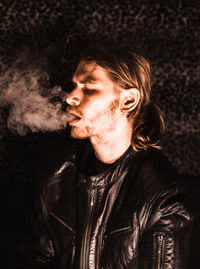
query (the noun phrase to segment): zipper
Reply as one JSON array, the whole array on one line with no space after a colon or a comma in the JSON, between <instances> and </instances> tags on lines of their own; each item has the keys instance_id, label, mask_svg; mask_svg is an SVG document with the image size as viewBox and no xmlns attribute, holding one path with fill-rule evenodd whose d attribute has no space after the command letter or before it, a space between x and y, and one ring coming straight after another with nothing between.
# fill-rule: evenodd
<instances>
[{"instance_id":1,"label":"zipper","mask_svg":"<svg viewBox=\"0 0 200 269\"><path fill-rule=\"evenodd\" d=\"M56 215L55 214L55 213L51 211L50 214L52 216L60 223L71 232L72 232L73 235L75 235L75 233L73 229L68 225L60 218ZM71 261L71 265L73 265L73 264L75 253L74 236L73 239L73 243L72 254Z\"/></svg>"},{"instance_id":2,"label":"zipper","mask_svg":"<svg viewBox=\"0 0 200 269\"><path fill-rule=\"evenodd\" d=\"M82 260L82 264L81 268L84 269L88 269L87 265L88 261L88 237L91 220L91 217L93 212L94 200L94 190L91 190L89 206L89 211L88 220L85 230L83 245L82 249L82 253L81 258L82 256L81 262Z\"/></svg>"},{"instance_id":3,"label":"zipper","mask_svg":"<svg viewBox=\"0 0 200 269\"><path fill-rule=\"evenodd\" d=\"M51 215L59 222L63 225L74 234L75 234L75 231L71 228L73 227L71 227L67 224L59 217L56 215L55 214L55 213L51 211L50 214Z\"/></svg>"},{"instance_id":4,"label":"zipper","mask_svg":"<svg viewBox=\"0 0 200 269\"><path fill-rule=\"evenodd\" d=\"M162 254L163 244L164 236L162 234L158 234L156 238L157 248L157 258L156 269L161 269L161 262Z\"/></svg>"},{"instance_id":5,"label":"zipper","mask_svg":"<svg viewBox=\"0 0 200 269\"><path fill-rule=\"evenodd\" d=\"M116 229L104 235L103 241L102 244L102 249L104 249L105 245L105 240L108 238L106 237L112 236L112 235L117 233L119 232L128 231L129 231L133 228L131 226L127 226L125 227Z\"/></svg>"},{"instance_id":6,"label":"zipper","mask_svg":"<svg viewBox=\"0 0 200 269\"><path fill-rule=\"evenodd\" d=\"M129 230L132 228L129 226L125 226L127 227L119 228L108 233L108 235L110 235L120 232Z\"/></svg>"}]
</instances>

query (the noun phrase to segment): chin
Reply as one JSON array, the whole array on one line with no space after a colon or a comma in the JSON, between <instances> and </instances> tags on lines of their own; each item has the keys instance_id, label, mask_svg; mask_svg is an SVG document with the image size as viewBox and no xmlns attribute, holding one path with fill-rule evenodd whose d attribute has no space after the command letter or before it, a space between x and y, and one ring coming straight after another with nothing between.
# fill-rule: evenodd
<instances>
[{"instance_id":1,"label":"chin","mask_svg":"<svg viewBox=\"0 0 200 269\"><path fill-rule=\"evenodd\" d=\"M84 130L81 130L75 127L72 127L71 130L71 137L77 139L85 139L89 138L89 137L88 133L83 131Z\"/></svg>"}]
</instances>

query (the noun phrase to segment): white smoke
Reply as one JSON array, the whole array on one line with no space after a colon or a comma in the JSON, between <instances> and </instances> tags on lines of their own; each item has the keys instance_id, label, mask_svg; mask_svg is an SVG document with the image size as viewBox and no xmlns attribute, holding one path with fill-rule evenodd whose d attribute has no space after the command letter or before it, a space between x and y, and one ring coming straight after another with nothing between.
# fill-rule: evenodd
<instances>
[{"instance_id":1,"label":"white smoke","mask_svg":"<svg viewBox=\"0 0 200 269\"><path fill-rule=\"evenodd\" d=\"M57 102L55 103L51 102L52 98L56 96L60 97L63 100L67 93L63 91L61 87L56 86L51 89L48 89L48 77L47 72L44 71L37 62L33 62L22 54L0 77L0 106L9 108L9 114L7 124L8 128L13 132L16 132L21 135L26 135L29 130L33 132L42 131L54 131L64 129L66 126L70 116L64 111L63 111L61 102Z\"/></svg>"}]
</instances>

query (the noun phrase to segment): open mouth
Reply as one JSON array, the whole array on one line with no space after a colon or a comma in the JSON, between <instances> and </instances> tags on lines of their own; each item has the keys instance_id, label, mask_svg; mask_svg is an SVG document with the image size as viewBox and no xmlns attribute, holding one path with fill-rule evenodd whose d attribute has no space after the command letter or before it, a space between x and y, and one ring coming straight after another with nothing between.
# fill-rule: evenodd
<instances>
[{"instance_id":1,"label":"open mouth","mask_svg":"<svg viewBox=\"0 0 200 269\"><path fill-rule=\"evenodd\" d=\"M78 122L81 118L78 116L72 113L69 113L68 111L67 116L67 120L70 125L72 125Z\"/></svg>"}]
</instances>

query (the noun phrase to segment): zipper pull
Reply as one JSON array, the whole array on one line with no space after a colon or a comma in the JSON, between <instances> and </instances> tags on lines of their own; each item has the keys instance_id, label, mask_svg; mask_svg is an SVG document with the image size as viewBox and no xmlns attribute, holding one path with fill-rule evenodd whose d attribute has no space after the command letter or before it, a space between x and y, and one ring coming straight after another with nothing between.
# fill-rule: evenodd
<instances>
[{"instance_id":1,"label":"zipper pull","mask_svg":"<svg viewBox=\"0 0 200 269\"><path fill-rule=\"evenodd\" d=\"M164 239L163 235L158 235L157 239L158 247L158 253L161 253L161 248L163 241L163 237Z\"/></svg>"},{"instance_id":2,"label":"zipper pull","mask_svg":"<svg viewBox=\"0 0 200 269\"><path fill-rule=\"evenodd\" d=\"M164 237L163 235L159 234L157 237L157 264L156 269L161 269L161 265L162 249L163 241Z\"/></svg>"},{"instance_id":3,"label":"zipper pull","mask_svg":"<svg viewBox=\"0 0 200 269\"><path fill-rule=\"evenodd\" d=\"M91 190L91 197L90 204L92 208L94 204L94 190Z\"/></svg>"}]
</instances>

